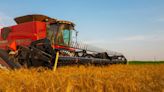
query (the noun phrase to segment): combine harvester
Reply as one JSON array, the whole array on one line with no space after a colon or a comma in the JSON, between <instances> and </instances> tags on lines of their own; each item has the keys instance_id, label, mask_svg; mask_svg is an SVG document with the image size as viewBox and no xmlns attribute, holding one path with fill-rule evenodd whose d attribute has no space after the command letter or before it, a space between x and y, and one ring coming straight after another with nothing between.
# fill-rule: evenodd
<instances>
[{"instance_id":1,"label":"combine harvester","mask_svg":"<svg viewBox=\"0 0 164 92\"><path fill-rule=\"evenodd\" d=\"M23 67L41 67L39 66L46 67L52 69L55 64L58 66L69 65L89 64L98 65L118 64L119 63L124 64L128 63L125 57L121 54L116 52L108 51L100 49L87 45L77 43L77 41L73 42L72 37L72 33L76 33L76 37L77 35L76 31L77 32L74 28L75 24L71 22L67 21L59 20L45 16L46 15L32 14L34 15L29 15L18 17L14 19L17 24L12 26L7 27L3 27L1 30L0 39L0 67L2 68L6 68L15 69Z\"/></svg>"}]
</instances>

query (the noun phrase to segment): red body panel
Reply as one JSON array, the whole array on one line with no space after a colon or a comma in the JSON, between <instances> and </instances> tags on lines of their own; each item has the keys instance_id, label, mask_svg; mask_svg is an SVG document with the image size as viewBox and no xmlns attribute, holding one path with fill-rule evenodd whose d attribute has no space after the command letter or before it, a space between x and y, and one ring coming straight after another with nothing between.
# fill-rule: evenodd
<instances>
[{"instance_id":1,"label":"red body panel","mask_svg":"<svg viewBox=\"0 0 164 92\"><path fill-rule=\"evenodd\" d=\"M31 40L35 40L43 38L47 37L46 36L46 24L43 22L29 22L25 23L10 27L12 28L12 32L9 34L8 39L8 40L13 39L11 40L16 39L24 39L28 38L26 39L30 38Z\"/></svg>"},{"instance_id":2,"label":"red body panel","mask_svg":"<svg viewBox=\"0 0 164 92\"><path fill-rule=\"evenodd\" d=\"M34 21L36 22L28 22L17 25L12 26L10 27L12 31L9 34L6 40L3 40L0 36L0 48L6 49L6 45L7 47L11 42L15 40L17 44L18 45L27 46L33 41L47 37L46 36L46 23L44 22ZM2 30L3 32L3 29Z\"/></svg>"},{"instance_id":3,"label":"red body panel","mask_svg":"<svg viewBox=\"0 0 164 92\"><path fill-rule=\"evenodd\" d=\"M6 40L4 40L1 38L1 34L0 37L0 49L7 49L7 45L8 47L13 41L17 41L16 42L17 45L26 46L30 45L31 42L36 40L45 38L46 36L46 23L44 22L34 21L32 22L28 22L17 25L11 26L10 29L11 27L11 31L8 36ZM53 46L57 49L64 49L68 50L73 51L76 49L65 46L60 46L56 44ZM3 28L2 31L4 31Z\"/></svg>"},{"instance_id":4,"label":"red body panel","mask_svg":"<svg viewBox=\"0 0 164 92\"><path fill-rule=\"evenodd\" d=\"M71 51L75 51L75 48L71 48L66 46L56 45L53 46L58 49L63 49Z\"/></svg>"}]
</instances>

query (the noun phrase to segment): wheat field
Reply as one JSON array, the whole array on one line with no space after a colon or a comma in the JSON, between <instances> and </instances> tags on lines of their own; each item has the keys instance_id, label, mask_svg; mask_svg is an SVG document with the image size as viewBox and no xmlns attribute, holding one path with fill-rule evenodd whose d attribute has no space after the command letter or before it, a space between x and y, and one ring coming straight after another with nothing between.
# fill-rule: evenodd
<instances>
[{"instance_id":1,"label":"wheat field","mask_svg":"<svg viewBox=\"0 0 164 92\"><path fill-rule=\"evenodd\" d=\"M0 92L164 92L164 64L152 64L148 65L144 64L146 65L111 65L103 67L87 66L69 66L57 68L55 72L53 71L40 68L36 69L31 69L9 70L0 70Z\"/></svg>"}]
</instances>

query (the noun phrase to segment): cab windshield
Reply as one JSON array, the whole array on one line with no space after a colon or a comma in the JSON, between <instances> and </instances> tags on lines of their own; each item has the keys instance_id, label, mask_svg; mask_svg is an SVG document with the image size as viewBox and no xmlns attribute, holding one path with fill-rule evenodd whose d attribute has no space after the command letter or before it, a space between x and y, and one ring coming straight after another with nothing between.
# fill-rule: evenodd
<instances>
[{"instance_id":1,"label":"cab windshield","mask_svg":"<svg viewBox=\"0 0 164 92\"><path fill-rule=\"evenodd\" d=\"M71 38L72 31L71 31L67 29L63 30L63 35L64 43L65 45L69 45Z\"/></svg>"},{"instance_id":2,"label":"cab windshield","mask_svg":"<svg viewBox=\"0 0 164 92\"><path fill-rule=\"evenodd\" d=\"M51 44L54 44L64 46L69 46L70 44L71 39L72 35L72 31L73 29L70 25L66 24L58 24L60 25L55 24L51 24L48 28L47 36L49 40L50 39L51 40Z\"/></svg>"},{"instance_id":3,"label":"cab windshield","mask_svg":"<svg viewBox=\"0 0 164 92\"><path fill-rule=\"evenodd\" d=\"M69 46L69 45L71 38L72 31L67 29L63 29L65 30L60 30L58 34L57 41L58 44L60 45Z\"/></svg>"},{"instance_id":4,"label":"cab windshield","mask_svg":"<svg viewBox=\"0 0 164 92\"><path fill-rule=\"evenodd\" d=\"M58 45L69 46L71 39L72 34L72 30L70 29L65 25L61 25L59 28L57 38L57 43Z\"/></svg>"}]
</instances>

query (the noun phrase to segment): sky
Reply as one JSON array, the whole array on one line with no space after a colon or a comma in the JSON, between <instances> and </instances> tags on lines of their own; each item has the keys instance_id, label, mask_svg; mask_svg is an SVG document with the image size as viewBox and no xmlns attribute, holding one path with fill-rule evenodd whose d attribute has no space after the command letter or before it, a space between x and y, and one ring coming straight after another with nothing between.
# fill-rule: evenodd
<instances>
[{"instance_id":1,"label":"sky","mask_svg":"<svg viewBox=\"0 0 164 92\"><path fill-rule=\"evenodd\" d=\"M78 40L101 48L119 52L123 53L127 58L129 60L164 60L164 0L23 0L1 0L0 7L0 27L14 25L15 23L13 20L14 17L20 16L28 14L42 14L47 15L51 17L64 20L68 20L73 22L77 25L75 29L79 31Z\"/></svg>"}]
</instances>

